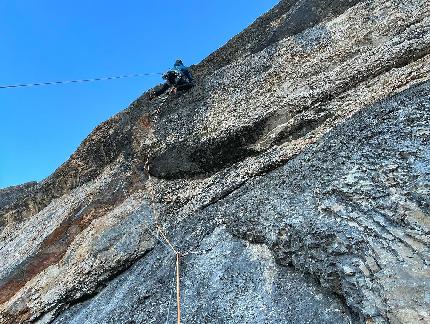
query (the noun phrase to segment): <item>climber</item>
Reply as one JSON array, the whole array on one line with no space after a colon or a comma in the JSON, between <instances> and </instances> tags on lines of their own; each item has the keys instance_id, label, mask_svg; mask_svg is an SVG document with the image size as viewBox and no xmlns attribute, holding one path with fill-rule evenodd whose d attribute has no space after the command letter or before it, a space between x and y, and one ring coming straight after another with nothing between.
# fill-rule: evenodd
<instances>
[{"instance_id":1,"label":"climber","mask_svg":"<svg viewBox=\"0 0 430 324\"><path fill-rule=\"evenodd\" d=\"M154 88L150 93L150 100L161 95L170 89L170 93L175 93L178 91L184 91L189 89L194 86L194 81L192 76L188 68L184 65L182 61L178 59L175 63L172 69L163 74L162 78L167 81L165 83Z\"/></svg>"}]
</instances>

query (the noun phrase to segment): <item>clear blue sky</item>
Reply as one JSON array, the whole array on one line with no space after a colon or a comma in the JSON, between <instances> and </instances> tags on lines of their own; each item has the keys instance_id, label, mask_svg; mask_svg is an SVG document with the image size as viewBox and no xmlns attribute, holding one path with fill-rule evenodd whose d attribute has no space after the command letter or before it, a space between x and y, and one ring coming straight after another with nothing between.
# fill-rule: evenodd
<instances>
[{"instance_id":1,"label":"clear blue sky","mask_svg":"<svg viewBox=\"0 0 430 324\"><path fill-rule=\"evenodd\" d=\"M252 1L246 0L226 0L206 1L198 0L176 1L159 1L125 0L121 1L81 0L68 1L48 0L0 0L0 85L42 81L65 80L136 73L165 71L179 56L187 65L196 64L276 4L277 0ZM124 108L144 91L161 81L159 77L143 77L92 83L0 90L0 188L35 180L39 181L48 176L70 156L80 143L98 124Z\"/></svg>"}]
</instances>

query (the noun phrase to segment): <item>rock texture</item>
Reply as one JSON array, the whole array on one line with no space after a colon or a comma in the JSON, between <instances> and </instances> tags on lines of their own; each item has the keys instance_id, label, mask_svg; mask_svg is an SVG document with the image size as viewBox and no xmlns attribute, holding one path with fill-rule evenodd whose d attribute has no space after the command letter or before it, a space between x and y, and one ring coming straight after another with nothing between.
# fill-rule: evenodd
<instances>
[{"instance_id":1,"label":"rock texture","mask_svg":"<svg viewBox=\"0 0 430 324\"><path fill-rule=\"evenodd\" d=\"M430 73L430 5L427 0L382 0L363 1L285 0L193 69L198 85L189 92L149 101L146 94L94 130L65 164L43 182L0 191L0 323L175 323L174 276L175 254L159 240L158 225L182 254L181 260L182 320L189 323L430 323Z\"/></svg>"}]
</instances>

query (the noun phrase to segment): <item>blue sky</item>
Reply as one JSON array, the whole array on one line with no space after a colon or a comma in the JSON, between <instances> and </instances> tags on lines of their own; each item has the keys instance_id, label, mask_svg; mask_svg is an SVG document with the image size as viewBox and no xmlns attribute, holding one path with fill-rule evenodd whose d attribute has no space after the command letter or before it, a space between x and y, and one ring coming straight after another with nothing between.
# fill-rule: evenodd
<instances>
[{"instance_id":1,"label":"blue sky","mask_svg":"<svg viewBox=\"0 0 430 324\"><path fill-rule=\"evenodd\" d=\"M147 72L160 72L165 70L180 56L186 65L196 64L276 4L277 0L254 1L244 0L227 0L206 1L198 0L176 1L153 1L131 0L115 1L61 0L0 0L0 85L43 81L66 80ZM156 76L90 83L0 90L0 188L34 180L39 181L48 176L70 156L80 143L98 124L124 108L144 91L162 81Z\"/></svg>"}]
</instances>

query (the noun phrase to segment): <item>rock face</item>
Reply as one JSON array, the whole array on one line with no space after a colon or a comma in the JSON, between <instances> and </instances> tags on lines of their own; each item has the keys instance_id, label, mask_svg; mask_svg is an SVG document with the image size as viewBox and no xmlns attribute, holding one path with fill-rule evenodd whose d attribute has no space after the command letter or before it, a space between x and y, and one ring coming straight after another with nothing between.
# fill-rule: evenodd
<instances>
[{"instance_id":1,"label":"rock face","mask_svg":"<svg viewBox=\"0 0 430 324\"><path fill-rule=\"evenodd\" d=\"M198 85L189 92L150 100L146 94L94 130L65 164L43 182L0 191L0 323L176 323L175 278L175 254L160 236L162 232L182 255L180 261L182 323L430 323L430 3L426 0L382 0L363 1L285 0L193 69Z\"/></svg>"}]
</instances>

